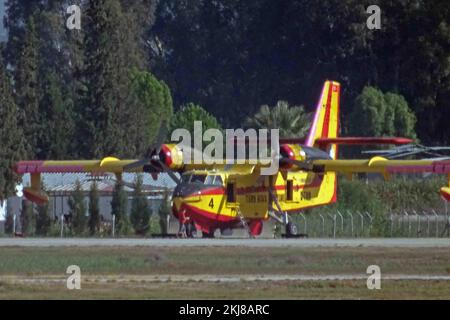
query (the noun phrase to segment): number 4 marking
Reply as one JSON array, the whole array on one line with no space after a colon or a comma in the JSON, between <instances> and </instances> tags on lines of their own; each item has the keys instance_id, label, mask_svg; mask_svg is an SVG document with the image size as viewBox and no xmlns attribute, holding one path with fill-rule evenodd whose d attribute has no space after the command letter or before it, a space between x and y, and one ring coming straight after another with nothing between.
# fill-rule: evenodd
<instances>
[{"instance_id":1,"label":"number 4 marking","mask_svg":"<svg viewBox=\"0 0 450 320\"><path fill-rule=\"evenodd\" d=\"M209 207L214 208L214 202L212 197L209 203Z\"/></svg>"}]
</instances>

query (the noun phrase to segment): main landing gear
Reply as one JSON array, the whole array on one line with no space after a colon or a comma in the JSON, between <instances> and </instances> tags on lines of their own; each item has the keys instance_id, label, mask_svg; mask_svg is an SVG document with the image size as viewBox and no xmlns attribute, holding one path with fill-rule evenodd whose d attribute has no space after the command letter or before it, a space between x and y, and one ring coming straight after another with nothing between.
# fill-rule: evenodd
<instances>
[{"instance_id":1,"label":"main landing gear","mask_svg":"<svg viewBox=\"0 0 450 320\"><path fill-rule=\"evenodd\" d=\"M194 222L187 219L184 223L180 224L180 228L178 233L178 237L183 238L196 238L198 235L198 231L196 227ZM214 231L210 232L202 232L202 238L214 238Z\"/></svg>"},{"instance_id":2,"label":"main landing gear","mask_svg":"<svg viewBox=\"0 0 450 320\"><path fill-rule=\"evenodd\" d=\"M299 237L298 229L295 223L291 221L289 216L287 212L283 211L280 204L278 199L274 191L270 188L269 190L272 200L275 204L277 209L273 208L272 209L269 213L269 214L272 218L285 226L285 233L283 236L287 238L294 238Z\"/></svg>"},{"instance_id":3,"label":"main landing gear","mask_svg":"<svg viewBox=\"0 0 450 320\"><path fill-rule=\"evenodd\" d=\"M285 227L285 231L286 233L285 235L288 239L290 236L290 238L298 236L298 229L295 223L291 222L288 222Z\"/></svg>"}]
</instances>

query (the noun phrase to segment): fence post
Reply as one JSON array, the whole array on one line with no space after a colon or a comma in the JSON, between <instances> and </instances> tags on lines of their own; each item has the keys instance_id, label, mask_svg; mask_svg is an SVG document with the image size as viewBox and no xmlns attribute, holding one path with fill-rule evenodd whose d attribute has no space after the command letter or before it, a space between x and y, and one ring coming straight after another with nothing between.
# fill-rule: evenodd
<instances>
[{"instance_id":1,"label":"fence post","mask_svg":"<svg viewBox=\"0 0 450 320\"><path fill-rule=\"evenodd\" d=\"M435 237L438 237L439 233L439 229L438 220L439 216L438 215L434 209L432 209L432 211L435 216L435 222L436 232Z\"/></svg>"},{"instance_id":2,"label":"fence post","mask_svg":"<svg viewBox=\"0 0 450 320\"><path fill-rule=\"evenodd\" d=\"M361 231L360 236L363 237L364 229L364 218L362 214L358 211L357 210L357 214L360 216L361 220Z\"/></svg>"},{"instance_id":3,"label":"fence post","mask_svg":"<svg viewBox=\"0 0 450 320\"><path fill-rule=\"evenodd\" d=\"M404 213L407 217L408 226L408 230L407 237L410 237L411 226L410 221L410 217L406 210L404 210Z\"/></svg>"},{"instance_id":4,"label":"fence post","mask_svg":"<svg viewBox=\"0 0 450 320\"><path fill-rule=\"evenodd\" d=\"M351 223L351 237L354 237L354 225L353 216L352 214L348 209L347 212L349 214Z\"/></svg>"},{"instance_id":5,"label":"fence post","mask_svg":"<svg viewBox=\"0 0 450 320\"><path fill-rule=\"evenodd\" d=\"M333 238L337 237L336 236L336 215L333 216L329 213L326 214L333 220Z\"/></svg>"},{"instance_id":6,"label":"fence post","mask_svg":"<svg viewBox=\"0 0 450 320\"><path fill-rule=\"evenodd\" d=\"M423 210L423 214L426 216L427 224L427 237L430 237L430 225L429 214L424 211Z\"/></svg>"},{"instance_id":7,"label":"fence post","mask_svg":"<svg viewBox=\"0 0 450 320\"><path fill-rule=\"evenodd\" d=\"M306 218L302 212L300 215L303 219L304 221L304 235L307 235L307 222Z\"/></svg>"},{"instance_id":8,"label":"fence post","mask_svg":"<svg viewBox=\"0 0 450 320\"><path fill-rule=\"evenodd\" d=\"M393 235L393 232L394 220L392 212L390 214L390 236L392 239Z\"/></svg>"},{"instance_id":9,"label":"fence post","mask_svg":"<svg viewBox=\"0 0 450 320\"><path fill-rule=\"evenodd\" d=\"M15 237L16 231L16 215L14 212L13 219L13 237Z\"/></svg>"},{"instance_id":10,"label":"fence post","mask_svg":"<svg viewBox=\"0 0 450 320\"><path fill-rule=\"evenodd\" d=\"M333 238L336 238L336 214L334 214L333 219Z\"/></svg>"},{"instance_id":11,"label":"fence post","mask_svg":"<svg viewBox=\"0 0 450 320\"><path fill-rule=\"evenodd\" d=\"M62 213L60 216L60 222L61 226L60 231L60 237L63 238L64 230L64 216Z\"/></svg>"},{"instance_id":12,"label":"fence post","mask_svg":"<svg viewBox=\"0 0 450 320\"><path fill-rule=\"evenodd\" d=\"M115 216L113 213L112 218L112 236L114 239L115 235Z\"/></svg>"},{"instance_id":13,"label":"fence post","mask_svg":"<svg viewBox=\"0 0 450 320\"><path fill-rule=\"evenodd\" d=\"M325 219L321 213L319 213L320 218L321 216L322 222L322 235L320 236L324 237L325 231Z\"/></svg>"},{"instance_id":14,"label":"fence post","mask_svg":"<svg viewBox=\"0 0 450 320\"><path fill-rule=\"evenodd\" d=\"M417 221L417 237L420 237L421 230L420 225L421 227L420 221L420 217L418 213L414 210L413 209L413 213L416 215Z\"/></svg>"},{"instance_id":15,"label":"fence post","mask_svg":"<svg viewBox=\"0 0 450 320\"><path fill-rule=\"evenodd\" d=\"M446 235L445 234L445 230L447 230L447 237L450 237L450 216L448 210L448 205L447 201L444 201L445 211L445 221L446 219L445 225L442 236Z\"/></svg>"},{"instance_id":16,"label":"fence post","mask_svg":"<svg viewBox=\"0 0 450 320\"><path fill-rule=\"evenodd\" d=\"M372 230L373 219L372 217L366 210L365 213L369 218L369 228L368 230L369 234L368 234L370 238L371 234L371 230Z\"/></svg>"},{"instance_id":17,"label":"fence post","mask_svg":"<svg viewBox=\"0 0 450 320\"><path fill-rule=\"evenodd\" d=\"M343 235L344 233L344 220L343 215L339 212L341 211L337 210L337 214L340 216L341 220L341 231Z\"/></svg>"}]
</instances>

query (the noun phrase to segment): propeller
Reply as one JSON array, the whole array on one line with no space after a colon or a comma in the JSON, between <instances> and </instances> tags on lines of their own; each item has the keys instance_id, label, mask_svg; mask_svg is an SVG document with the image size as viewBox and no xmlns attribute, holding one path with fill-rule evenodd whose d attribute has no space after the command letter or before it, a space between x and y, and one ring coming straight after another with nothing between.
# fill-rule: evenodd
<instances>
[{"instance_id":1,"label":"propeller","mask_svg":"<svg viewBox=\"0 0 450 320\"><path fill-rule=\"evenodd\" d=\"M167 128L165 119L163 120L160 127L157 137L154 142L147 150L145 154L144 158L129 164L123 167L124 171L129 171L141 167L145 167L151 173L153 178L156 179L158 173L163 172L167 173L174 182L178 185L181 181L169 167L161 160L160 155L161 150L165 138L167 133Z\"/></svg>"}]
</instances>

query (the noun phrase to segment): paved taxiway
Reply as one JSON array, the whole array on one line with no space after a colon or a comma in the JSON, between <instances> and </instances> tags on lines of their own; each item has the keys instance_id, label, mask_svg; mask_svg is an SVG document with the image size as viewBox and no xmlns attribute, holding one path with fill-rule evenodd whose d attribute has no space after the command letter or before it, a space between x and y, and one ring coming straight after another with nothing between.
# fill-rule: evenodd
<instances>
[{"instance_id":1,"label":"paved taxiway","mask_svg":"<svg viewBox=\"0 0 450 320\"><path fill-rule=\"evenodd\" d=\"M59 238L0 238L0 247L97 247L143 247L228 247L303 247L307 248L314 247L387 247L418 248L450 248L450 238L396 238L342 239L222 239L137 239L111 239L67 238L63 239Z\"/></svg>"},{"instance_id":2,"label":"paved taxiway","mask_svg":"<svg viewBox=\"0 0 450 320\"><path fill-rule=\"evenodd\" d=\"M83 276L83 281L87 283L120 283L124 284L141 283L162 283L169 282L174 283L197 282L225 283L248 282L252 282L256 281L261 282L296 281L326 281L367 280L368 274L345 274L323 275L286 275L280 274L250 275L246 274L238 275L215 275L206 274L202 275L122 275L118 276L112 275L91 275ZM58 276L14 276L9 275L5 276L0 276L0 281L11 284L38 284L61 283L67 283L67 278ZM450 276L446 275L430 275L388 274L383 274L383 280L408 280L431 281L450 281Z\"/></svg>"}]
</instances>

